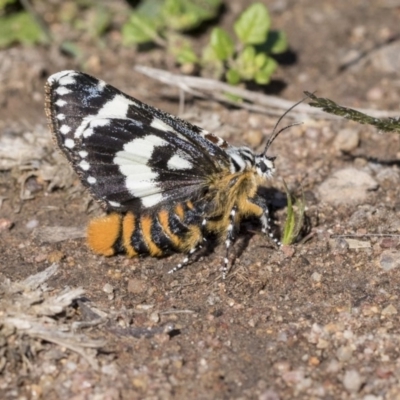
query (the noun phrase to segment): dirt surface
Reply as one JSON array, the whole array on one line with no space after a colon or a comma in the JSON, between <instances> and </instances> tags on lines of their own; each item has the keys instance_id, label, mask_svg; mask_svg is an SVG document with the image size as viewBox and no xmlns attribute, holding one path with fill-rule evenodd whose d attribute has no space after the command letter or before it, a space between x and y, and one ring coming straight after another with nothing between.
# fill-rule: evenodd
<instances>
[{"instance_id":1,"label":"dirt surface","mask_svg":"<svg viewBox=\"0 0 400 400\"><path fill-rule=\"evenodd\" d=\"M307 240L279 251L250 224L245 224L232 254L233 267L226 280L221 280L222 245L175 275L166 273L183 258L179 254L159 260L150 258L98 257L89 251L82 237L87 220L100 212L60 154L54 148L45 122L43 85L47 76L62 69L78 68L108 81L131 95L175 114L178 109L178 90L147 79L132 70L136 63L179 72L159 49L144 54L121 47L117 22L100 44L82 35L79 41L84 53L78 61L59 52L57 43L47 47L16 48L0 51L0 273L3 286L0 291L0 395L1 399L261 399L400 399L400 266L399 139L397 134L381 134L373 128L343 121L314 120L304 115L304 124L284 132L270 149L277 157L277 173L268 194L274 207L278 230L285 217L283 177L294 194L304 191L310 228ZM395 1L267 0L274 26L287 32L292 52L291 62L281 67L269 92L293 101L301 99L303 90L313 91L347 106L396 111L399 104L400 64L396 59L400 21L400 3ZM189 98L186 106L190 120L236 144L258 147L275 123L272 118L213 103ZM78 40L79 34L52 20L53 2L44 16L57 39ZM219 22L228 28L247 2L231 0ZM60 293L77 288L84 289L48 313L34 307L46 300L54 305ZM55 264L59 268L41 285L15 284ZM32 330L34 323L45 329L53 324L68 336L56 340ZM331 238L331 234L389 234L393 236L345 239ZM122 2L113 2L122 22L129 7ZM4 321L6 317L20 318L12 330ZM350 180L337 182L337 170Z\"/></svg>"}]
</instances>

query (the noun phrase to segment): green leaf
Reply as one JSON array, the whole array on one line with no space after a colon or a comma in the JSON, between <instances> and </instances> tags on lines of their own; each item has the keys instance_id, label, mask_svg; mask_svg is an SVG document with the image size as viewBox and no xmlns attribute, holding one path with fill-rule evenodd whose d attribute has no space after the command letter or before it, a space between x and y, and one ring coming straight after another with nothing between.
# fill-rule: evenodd
<instances>
[{"instance_id":1,"label":"green leaf","mask_svg":"<svg viewBox=\"0 0 400 400\"><path fill-rule=\"evenodd\" d=\"M244 11L234 25L234 29L240 41L245 44L259 44L265 42L267 38L268 31L270 27L270 17L267 8L261 3L254 3Z\"/></svg>"},{"instance_id":2,"label":"green leaf","mask_svg":"<svg viewBox=\"0 0 400 400\"><path fill-rule=\"evenodd\" d=\"M176 55L176 61L180 64L182 65L187 64L197 64L199 60L196 54L193 49L189 48L182 48Z\"/></svg>"},{"instance_id":3,"label":"green leaf","mask_svg":"<svg viewBox=\"0 0 400 400\"><path fill-rule=\"evenodd\" d=\"M295 204L293 204L292 196L284 180L284 185L287 198L287 217L284 225L284 229L283 234L281 240L282 244L287 245L294 243L298 236L300 232L303 225L305 210L305 203L304 194L301 200L295 198Z\"/></svg>"},{"instance_id":4,"label":"green leaf","mask_svg":"<svg viewBox=\"0 0 400 400\"><path fill-rule=\"evenodd\" d=\"M224 63L219 59L215 53L214 49L212 47L210 43L202 50L201 63L201 75L205 77L220 80L224 73Z\"/></svg>"},{"instance_id":5,"label":"green leaf","mask_svg":"<svg viewBox=\"0 0 400 400\"><path fill-rule=\"evenodd\" d=\"M136 13L144 17L153 21L160 20L162 20L162 16L164 4L164 1L156 0L146 0L140 2L136 9Z\"/></svg>"},{"instance_id":6,"label":"green leaf","mask_svg":"<svg viewBox=\"0 0 400 400\"><path fill-rule=\"evenodd\" d=\"M258 70L255 74L254 79L257 84L264 85L269 83L272 75L275 71L277 67L277 62L273 59L269 57L268 57L266 62L262 68Z\"/></svg>"},{"instance_id":7,"label":"green leaf","mask_svg":"<svg viewBox=\"0 0 400 400\"><path fill-rule=\"evenodd\" d=\"M243 50L239 55L237 59L239 61L244 65L248 64L249 65L254 65L255 63L256 52L254 47L252 46L246 46Z\"/></svg>"},{"instance_id":8,"label":"green leaf","mask_svg":"<svg viewBox=\"0 0 400 400\"><path fill-rule=\"evenodd\" d=\"M260 69L261 69L265 66L268 61L269 57L264 53L257 53L255 57L255 65Z\"/></svg>"},{"instance_id":9,"label":"green leaf","mask_svg":"<svg viewBox=\"0 0 400 400\"><path fill-rule=\"evenodd\" d=\"M131 16L128 22L122 26L122 34L123 44L126 45L146 43L153 41L157 36L156 24L155 21L145 16L135 13L131 15Z\"/></svg>"},{"instance_id":10,"label":"green leaf","mask_svg":"<svg viewBox=\"0 0 400 400\"><path fill-rule=\"evenodd\" d=\"M64 53L75 58L83 58L83 52L80 47L76 45L77 44L70 41L65 41L61 43L60 48Z\"/></svg>"},{"instance_id":11,"label":"green leaf","mask_svg":"<svg viewBox=\"0 0 400 400\"><path fill-rule=\"evenodd\" d=\"M40 28L30 14L23 11L6 16L0 17L0 49L9 46L14 43L20 43L30 45L40 42L44 40L44 36Z\"/></svg>"},{"instance_id":12,"label":"green leaf","mask_svg":"<svg viewBox=\"0 0 400 400\"><path fill-rule=\"evenodd\" d=\"M211 34L210 41L211 46L219 60L226 60L233 56L234 50L234 43L232 39L226 31L222 29L217 27L218 28L214 28Z\"/></svg>"},{"instance_id":13,"label":"green leaf","mask_svg":"<svg viewBox=\"0 0 400 400\"><path fill-rule=\"evenodd\" d=\"M217 15L221 0L165 0L163 8L163 14L167 26L172 29L178 31L183 31L193 29L199 26L204 21L213 18Z\"/></svg>"},{"instance_id":14,"label":"green leaf","mask_svg":"<svg viewBox=\"0 0 400 400\"><path fill-rule=\"evenodd\" d=\"M266 48L266 52L270 54L280 54L286 52L288 49L288 44L286 34L282 31L270 31L268 35L267 41L265 46Z\"/></svg>"},{"instance_id":15,"label":"green leaf","mask_svg":"<svg viewBox=\"0 0 400 400\"><path fill-rule=\"evenodd\" d=\"M86 24L86 28L91 36L94 38L98 38L100 36L105 33L105 32L109 27L112 21L112 17L109 11L104 6L98 5L97 7L93 7L90 11L89 15L89 19Z\"/></svg>"},{"instance_id":16,"label":"green leaf","mask_svg":"<svg viewBox=\"0 0 400 400\"><path fill-rule=\"evenodd\" d=\"M233 102L238 103L238 104L243 102L243 98L239 96L228 92L224 92L223 94L227 99L228 100Z\"/></svg>"},{"instance_id":17,"label":"green leaf","mask_svg":"<svg viewBox=\"0 0 400 400\"><path fill-rule=\"evenodd\" d=\"M241 53L239 53L234 63L234 67L240 75L242 80L252 80L254 77L255 72L256 74L257 68L255 58L256 58L256 54L255 50L253 46L246 46Z\"/></svg>"},{"instance_id":18,"label":"green leaf","mask_svg":"<svg viewBox=\"0 0 400 400\"><path fill-rule=\"evenodd\" d=\"M226 73L226 79L228 83L232 85L236 85L240 82L241 78L241 77L238 71L234 69L229 69Z\"/></svg>"},{"instance_id":19,"label":"green leaf","mask_svg":"<svg viewBox=\"0 0 400 400\"><path fill-rule=\"evenodd\" d=\"M198 64L199 60L192 46L191 42L182 35L171 32L167 37L167 50L169 54L173 55L177 62L182 65L187 64Z\"/></svg>"}]
</instances>

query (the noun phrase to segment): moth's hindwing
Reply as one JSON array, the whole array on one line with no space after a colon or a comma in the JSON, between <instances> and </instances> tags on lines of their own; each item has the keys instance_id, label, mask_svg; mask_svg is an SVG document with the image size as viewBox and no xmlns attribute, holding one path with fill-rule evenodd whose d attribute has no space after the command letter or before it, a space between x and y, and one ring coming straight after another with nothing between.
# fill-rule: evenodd
<instances>
[{"instance_id":1,"label":"moth's hindwing","mask_svg":"<svg viewBox=\"0 0 400 400\"><path fill-rule=\"evenodd\" d=\"M79 175L83 183L100 202L109 210L140 212L174 202L184 201L196 198L207 183L208 176L219 174L229 170L229 158L224 149L228 146L223 140L202 129L145 104L123 93L102 81L80 72L64 71L50 76L46 88L46 111L53 134L58 145Z\"/></svg>"}]
</instances>

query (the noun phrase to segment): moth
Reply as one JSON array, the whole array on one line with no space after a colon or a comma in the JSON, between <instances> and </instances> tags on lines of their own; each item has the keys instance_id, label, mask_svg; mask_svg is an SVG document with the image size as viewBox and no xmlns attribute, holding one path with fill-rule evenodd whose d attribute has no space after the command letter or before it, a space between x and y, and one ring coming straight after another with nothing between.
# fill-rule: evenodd
<instances>
[{"instance_id":1,"label":"moth","mask_svg":"<svg viewBox=\"0 0 400 400\"><path fill-rule=\"evenodd\" d=\"M255 153L247 147L235 147L208 131L161 111L125 94L101 80L78 71L63 71L50 76L45 87L45 109L49 125L56 143L68 160L84 185L105 210L106 215L92 219L87 227L87 243L95 253L106 256L123 253L130 257L145 254L158 257L174 252L185 253L184 260L169 272L174 272L189 263L190 257L208 238L225 243L226 252L222 269L224 278L228 270L230 248L242 220L251 217L259 218L262 232L271 236L268 201L258 193L259 187L275 174L274 159L266 154L272 142L280 132L271 135L261 153Z\"/></svg>"}]
</instances>

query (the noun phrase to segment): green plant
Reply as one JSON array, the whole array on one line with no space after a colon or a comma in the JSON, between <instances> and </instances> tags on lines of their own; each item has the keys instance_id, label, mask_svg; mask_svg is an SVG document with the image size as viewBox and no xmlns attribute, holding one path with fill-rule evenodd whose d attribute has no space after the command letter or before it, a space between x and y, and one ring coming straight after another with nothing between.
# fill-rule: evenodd
<instances>
[{"instance_id":1,"label":"green plant","mask_svg":"<svg viewBox=\"0 0 400 400\"><path fill-rule=\"evenodd\" d=\"M205 21L213 18L217 16L221 0L152 0L145 0L137 7L136 11L132 13L128 21L122 28L123 42L126 45L154 42L163 46L167 45L168 36L173 32L182 32L195 29Z\"/></svg>"},{"instance_id":2,"label":"green plant","mask_svg":"<svg viewBox=\"0 0 400 400\"><path fill-rule=\"evenodd\" d=\"M284 181L284 185L287 198L287 217L285 222L282 236L281 241L283 245L288 245L293 244L296 240L300 232L303 225L305 208L305 201L303 196L302 199L294 199L287 186Z\"/></svg>"},{"instance_id":3,"label":"green plant","mask_svg":"<svg viewBox=\"0 0 400 400\"><path fill-rule=\"evenodd\" d=\"M32 45L40 42L44 40L45 36L42 31L42 30L33 16L29 12L22 10L23 11L7 12L7 6L14 5L19 2L16 0L0 0L0 48L5 48L15 43L19 43L27 45Z\"/></svg>"},{"instance_id":4,"label":"green plant","mask_svg":"<svg viewBox=\"0 0 400 400\"><path fill-rule=\"evenodd\" d=\"M242 81L254 81L258 84L265 84L269 83L271 76L277 68L277 63L270 55L281 53L287 50L287 41L283 32L279 31L270 31L270 17L267 9L262 3L254 3L247 8L239 17L234 24L234 29L237 39L236 43L227 32L220 28L214 28L211 34L211 39L209 44L203 52L203 62L207 62L208 68L215 71L214 77L220 77L224 74L227 81L232 84L236 84Z\"/></svg>"},{"instance_id":5,"label":"green plant","mask_svg":"<svg viewBox=\"0 0 400 400\"><path fill-rule=\"evenodd\" d=\"M32 45L43 40L43 35L42 31L30 14L24 11L20 11L9 15L1 16L0 19L0 48L4 48L9 46L14 43L20 43L28 45Z\"/></svg>"},{"instance_id":6,"label":"green plant","mask_svg":"<svg viewBox=\"0 0 400 400\"><path fill-rule=\"evenodd\" d=\"M162 2L155 0L145 0L124 26L122 31L124 44L129 45L153 42L166 48L179 64L183 65L188 64L197 65L201 70L202 75L218 79L225 78L230 84L237 84L242 81L254 81L259 84L268 84L277 66L276 62L270 55L282 53L287 50L287 39L282 31L270 31L270 17L267 9L262 3L255 3L251 5L239 16L234 25L236 42L228 32L217 26L211 32L210 39L200 55L196 54L188 37L184 36L180 33L198 27L203 21L216 17L221 0L204 0L200 2L193 0L166 0Z\"/></svg>"},{"instance_id":7,"label":"green plant","mask_svg":"<svg viewBox=\"0 0 400 400\"><path fill-rule=\"evenodd\" d=\"M316 96L312 93L305 91L306 96L312 100L308 105L315 107L320 108L326 112L335 115L360 123L374 126L384 132L395 132L400 133L400 122L398 118L379 118L368 115L357 110L342 106L327 98L321 98Z\"/></svg>"}]
</instances>

